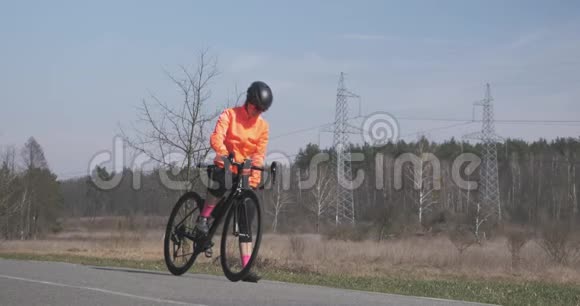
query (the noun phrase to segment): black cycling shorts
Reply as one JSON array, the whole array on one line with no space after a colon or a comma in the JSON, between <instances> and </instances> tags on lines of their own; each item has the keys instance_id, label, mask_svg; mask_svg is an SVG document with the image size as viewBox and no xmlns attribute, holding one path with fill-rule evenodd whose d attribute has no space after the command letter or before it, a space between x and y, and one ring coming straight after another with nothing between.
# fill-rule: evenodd
<instances>
[{"instance_id":1,"label":"black cycling shorts","mask_svg":"<svg viewBox=\"0 0 580 306\"><path fill-rule=\"evenodd\" d=\"M214 196L214 197L219 198L223 197L226 191L231 188L231 185L227 186L227 183L225 177L226 172L225 169L217 166L213 167L208 172L209 178L210 180L208 188L208 192ZM230 184L233 184L233 175L231 181L230 179Z\"/></svg>"}]
</instances>

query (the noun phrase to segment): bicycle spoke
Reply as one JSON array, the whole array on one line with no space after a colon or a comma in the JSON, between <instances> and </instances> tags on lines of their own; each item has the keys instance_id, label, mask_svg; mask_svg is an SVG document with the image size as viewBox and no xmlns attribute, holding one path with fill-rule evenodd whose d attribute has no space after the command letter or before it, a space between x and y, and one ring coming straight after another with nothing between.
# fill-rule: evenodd
<instances>
[{"instance_id":1,"label":"bicycle spoke","mask_svg":"<svg viewBox=\"0 0 580 306\"><path fill-rule=\"evenodd\" d=\"M196 217L199 213L199 204L201 200L196 194L190 193L181 198L174 208L168 224L165 242L165 249L164 253L166 264L171 272L178 275L184 273L191 265L195 259L196 253L194 249L194 242L190 239L195 223Z\"/></svg>"}]
</instances>

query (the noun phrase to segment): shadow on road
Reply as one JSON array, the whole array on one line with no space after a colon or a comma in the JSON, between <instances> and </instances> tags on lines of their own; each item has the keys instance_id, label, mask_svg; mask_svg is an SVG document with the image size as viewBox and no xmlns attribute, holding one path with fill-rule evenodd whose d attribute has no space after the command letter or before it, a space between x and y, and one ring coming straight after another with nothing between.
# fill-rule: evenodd
<instances>
[{"instance_id":1,"label":"shadow on road","mask_svg":"<svg viewBox=\"0 0 580 306\"><path fill-rule=\"evenodd\" d=\"M89 268L98 270L111 271L123 272L132 273L142 274L157 275L169 277L174 278L178 277L183 278L190 278L210 280L217 281L221 281L229 283L225 278L218 277L210 275L186 273L186 274L179 276L175 276L168 272L160 272L154 271L140 270L125 268L105 267L93 266Z\"/></svg>"},{"instance_id":2,"label":"shadow on road","mask_svg":"<svg viewBox=\"0 0 580 306\"><path fill-rule=\"evenodd\" d=\"M168 273L152 271L136 270L124 268L120 268L102 267L90 267L93 269L111 271L125 272L132 273L148 274L153 275L158 275L174 277L176 277L169 273Z\"/></svg>"}]
</instances>

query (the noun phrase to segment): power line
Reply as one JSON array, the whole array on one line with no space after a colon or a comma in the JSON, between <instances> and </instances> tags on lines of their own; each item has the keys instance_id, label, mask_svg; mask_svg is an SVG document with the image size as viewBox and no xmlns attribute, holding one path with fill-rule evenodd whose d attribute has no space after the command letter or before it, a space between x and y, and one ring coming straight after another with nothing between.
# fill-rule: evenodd
<instances>
[{"instance_id":1,"label":"power line","mask_svg":"<svg viewBox=\"0 0 580 306\"><path fill-rule=\"evenodd\" d=\"M449 125L438 127L432 129L422 130L418 132L401 135L400 138L403 138L420 134L425 133L429 133L431 132L443 130L460 126L472 124L474 122L464 122L460 123Z\"/></svg>"},{"instance_id":2,"label":"power line","mask_svg":"<svg viewBox=\"0 0 580 306\"><path fill-rule=\"evenodd\" d=\"M326 123L324 124L323 124L306 128L295 130L291 131L286 133L280 134L270 137L271 140L287 136L298 134L305 132L311 131L317 129L318 129L332 125L332 123Z\"/></svg>"},{"instance_id":3,"label":"power line","mask_svg":"<svg viewBox=\"0 0 580 306\"><path fill-rule=\"evenodd\" d=\"M496 122L497 124L508 125L527 125L525 126L532 125L551 126L556 126L575 127L580 127L580 123L568 123L570 124L564 123L559 123L539 122L507 122L503 121L505 122Z\"/></svg>"},{"instance_id":4,"label":"power line","mask_svg":"<svg viewBox=\"0 0 580 306\"><path fill-rule=\"evenodd\" d=\"M546 120L526 119L515 119L503 120L499 119L494 121L499 122L519 122L538 123L580 123L580 120Z\"/></svg>"},{"instance_id":5,"label":"power line","mask_svg":"<svg viewBox=\"0 0 580 306\"><path fill-rule=\"evenodd\" d=\"M400 135L400 138L404 138L428 132L427 133L444 130L455 127L472 124L473 123L481 123L482 120L451 118L416 117L405 116L394 116L398 120L421 121L432 121L455 122L459 123L434 128L421 130L421 131ZM501 124L526 125L530 125L565 126L580 127L580 120L538 119L501 119L494 122ZM269 138L272 140L315 130L334 125L334 121L299 129L280 134L275 135ZM86 176L90 174L85 170L83 171L68 171L57 175L63 179L68 179L78 177L78 175ZM347 118L346 121L351 121L356 119L365 118L371 114L367 114L365 115L360 115ZM287 155L287 157L294 157L299 154L293 154L291 155Z\"/></svg>"},{"instance_id":6,"label":"power line","mask_svg":"<svg viewBox=\"0 0 580 306\"><path fill-rule=\"evenodd\" d=\"M494 122L501 124L531 125L561 126L571 126L573 127L580 126L580 120L563 120L551 119L547 120L541 119L499 119ZM459 122L463 123L467 122L474 123L482 123L482 120L452 118L413 117L401 116L393 116L398 120L421 121L434 121L455 122ZM311 131L332 125L334 122L328 122L326 123L306 128L294 130L273 136L269 139L275 139ZM361 115L347 118L347 121L366 117L372 114L365 115Z\"/></svg>"},{"instance_id":7,"label":"power line","mask_svg":"<svg viewBox=\"0 0 580 306\"><path fill-rule=\"evenodd\" d=\"M456 127L467 125L474 123L475 122L463 122L455 124L442 126L430 129L422 130L417 132L405 134L402 135L398 138L406 138L412 136L418 135L424 133L430 133L444 130ZM67 172L56 174L63 179L67 179L78 178L77 174L78 175L86 176L89 175L86 171L77 171L73 172ZM295 157L299 155L297 152L293 154L285 155L285 157L291 158ZM564 163L564 161L556 161L556 163ZM580 162L577 162L576 165L580 165ZM552 162L550 161L544 161L547 162ZM524 159L519 159L522 160Z\"/></svg>"},{"instance_id":8,"label":"power line","mask_svg":"<svg viewBox=\"0 0 580 306\"><path fill-rule=\"evenodd\" d=\"M496 123L500 122L509 123L580 123L580 120L554 120L548 119L550 120L540 119L496 119L495 121ZM394 116L398 120L404 120L427 121L463 121L482 122L482 120L453 118L438 118L420 117L416 117Z\"/></svg>"}]
</instances>

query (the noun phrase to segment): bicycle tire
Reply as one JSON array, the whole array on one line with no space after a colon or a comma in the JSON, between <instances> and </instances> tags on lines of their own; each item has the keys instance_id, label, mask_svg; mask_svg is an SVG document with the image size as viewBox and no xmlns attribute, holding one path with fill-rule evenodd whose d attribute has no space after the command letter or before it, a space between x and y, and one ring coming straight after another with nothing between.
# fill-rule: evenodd
<instances>
[{"instance_id":1,"label":"bicycle tire","mask_svg":"<svg viewBox=\"0 0 580 306\"><path fill-rule=\"evenodd\" d=\"M260 203L256 194L251 190L244 190L240 196L236 200L242 203L248 197L255 205L255 217L257 222L256 239L252 241L253 245L253 248L251 256L246 266L240 272L233 272L229 267L227 260L228 260L226 255L227 249L226 241L231 231L229 228L231 224L234 215L235 205L230 208L224 221L220 249L220 261L224 274L230 281L235 282L243 279L248 275L258 254L262 236L262 216L260 207Z\"/></svg>"},{"instance_id":2,"label":"bicycle tire","mask_svg":"<svg viewBox=\"0 0 580 306\"><path fill-rule=\"evenodd\" d=\"M183 266L179 267L175 265L171 259L172 258L171 254L170 245L172 234L174 220L184 203L191 199L192 199L197 203L197 207L192 211L192 213L197 209L201 212L203 204L203 199L195 192L187 192L179 198L173 208L167 223L164 238L164 258L166 266L171 273L178 276L184 274L193 264L200 252L194 249L191 251L193 252L191 256ZM187 239L186 236L182 238ZM190 242L194 245L193 241Z\"/></svg>"}]
</instances>

